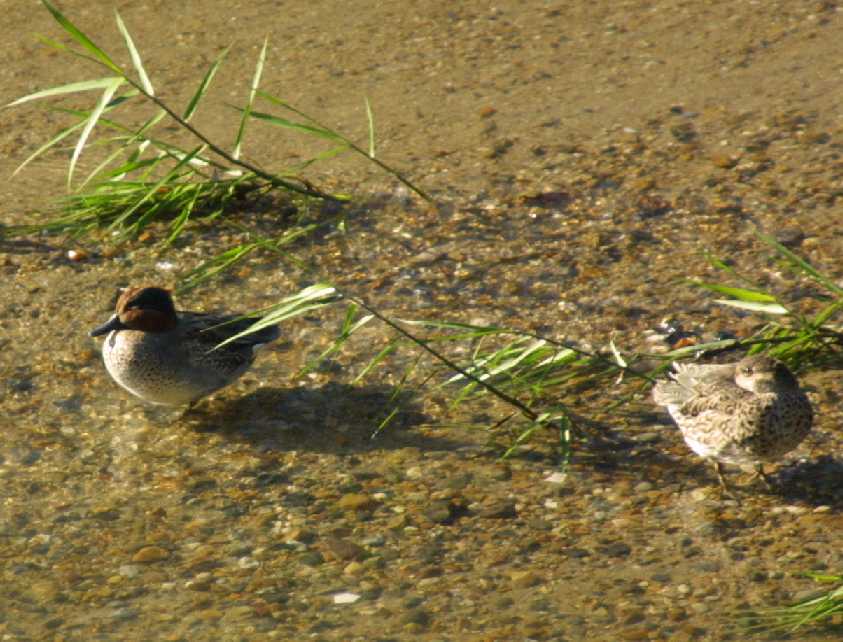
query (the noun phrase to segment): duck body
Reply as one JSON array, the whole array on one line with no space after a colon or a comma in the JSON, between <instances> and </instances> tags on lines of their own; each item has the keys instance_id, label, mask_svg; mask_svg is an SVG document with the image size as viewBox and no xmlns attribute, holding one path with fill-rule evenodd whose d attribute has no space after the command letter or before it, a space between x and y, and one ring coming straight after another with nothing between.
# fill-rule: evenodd
<instances>
[{"instance_id":1,"label":"duck body","mask_svg":"<svg viewBox=\"0 0 843 642\"><path fill-rule=\"evenodd\" d=\"M777 460L798 446L811 431L813 412L810 402L793 375L785 365L766 356L750 356L737 363L721 365L675 364L672 379L657 383L652 392L656 403L665 406L679 428L687 445L697 454L717 464L759 465Z\"/></svg>"},{"instance_id":2,"label":"duck body","mask_svg":"<svg viewBox=\"0 0 843 642\"><path fill-rule=\"evenodd\" d=\"M119 385L147 402L171 406L189 404L237 380L253 364L256 348L279 337L278 326L271 325L219 347L220 343L253 326L257 319L176 310L169 293L161 288L148 287L127 289L118 300L116 313L104 324L91 332L92 336L106 335L102 352L107 371Z\"/></svg>"}]
</instances>

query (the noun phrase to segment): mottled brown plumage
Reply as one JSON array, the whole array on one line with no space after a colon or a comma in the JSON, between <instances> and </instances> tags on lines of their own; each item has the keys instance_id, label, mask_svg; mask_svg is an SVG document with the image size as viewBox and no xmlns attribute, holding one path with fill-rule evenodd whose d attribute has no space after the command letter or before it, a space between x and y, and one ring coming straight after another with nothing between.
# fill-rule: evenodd
<instances>
[{"instance_id":1,"label":"mottled brown plumage","mask_svg":"<svg viewBox=\"0 0 843 642\"><path fill-rule=\"evenodd\" d=\"M811 405L795 378L785 365L769 357L761 355L743 358L739 363L725 365L675 364L672 380L659 382L653 389L655 403L665 406L679 427L688 446L699 455L714 462L721 483L725 485L720 464L754 465L764 479L763 463L775 461L798 446L810 431L813 417Z\"/></svg>"}]
</instances>

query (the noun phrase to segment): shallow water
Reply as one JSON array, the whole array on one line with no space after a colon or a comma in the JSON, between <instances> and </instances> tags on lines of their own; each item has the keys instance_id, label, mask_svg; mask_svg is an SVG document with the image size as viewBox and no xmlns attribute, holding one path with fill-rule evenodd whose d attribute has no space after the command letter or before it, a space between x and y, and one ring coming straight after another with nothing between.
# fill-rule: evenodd
<instances>
[{"instance_id":1,"label":"shallow water","mask_svg":"<svg viewBox=\"0 0 843 642\"><path fill-rule=\"evenodd\" d=\"M331 344L343 317L339 309L285 323L283 340L262 352L252 372L189 415L144 406L110 382L87 331L107 317L118 286L155 282L167 286L238 234L201 227L182 246L165 250L152 238L108 257L94 244L88 261L70 262L67 243L48 238L0 241L1 414L7 421L0 453L0 631L5 639L628 640L744 640L730 616L737 609L784 603L814 586L796 573L840 570L840 379L837 372L811 373L804 380L818 409L817 431L776 473L779 490L771 494L751 485L740 505L718 498L710 470L690 454L667 419L648 406L608 424L618 443L584 445L564 476L546 443L504 464L484 433L453 426L470 421L491 424L504 414L494 403L449 412L442 391L406 391L395 423L373 440L410 357L388 362L359 384L353 378L390 337L374 325L319 371L297 379L296 370ZM182 308L237 311L261 307L327 275L394 315L504 324L599 345L640 346L646 331L668 314L692 328L748 334L759 320L720 308L683 278L721 279L700 255L704 248L734 260L741 270L796 301L806 291L753 239L751 224L778 235L837 281L843 237L838 233L840 174L839 84L829 80L841 29L836 11L784 5L764 16L743 5L553 7L429 5L409 17L403 3L358 7L350 24L312 2L271 19L282 48L267 82L350 129L364 120L349 98L369 82L384 151L438 197L435 209L409 200L391 183L347 162L327 169L330 184L361 186L359 203L349 208L349 231L301 243L302 268L269 257L177 299ZM201 15L188 6L174 26L151 9L125 8L124 19L160 74L187 95L204 66L198 53L228 41L233 17L239 42L258 42L269 19L265 7L204 4ZM3 224L16 222L62 188L61 157L4 184ZM2 72L10 98L59 81L61 60L24 45L7 53ZM41 111L13 110L1 135L10 169L53 129ZM70 1L63 9L113 44L111 20ZM8 28L52 31L45 11L12 10ZM289 148L256 135L249 154L273 164ZM579 410L602 419L605 396L579 398ZM273 215L246 213L243 220L272 231ZM840 631L823 629L790 639L838 640ZM207 109L202 126L222 136L229 130ZM233 69L249 68L254 52L245 47L231 61ZM232 93L243 87L250 73L220 77ZM697 25L715 18L720 29L710 34Z\"/></svg>"}]
</instances>

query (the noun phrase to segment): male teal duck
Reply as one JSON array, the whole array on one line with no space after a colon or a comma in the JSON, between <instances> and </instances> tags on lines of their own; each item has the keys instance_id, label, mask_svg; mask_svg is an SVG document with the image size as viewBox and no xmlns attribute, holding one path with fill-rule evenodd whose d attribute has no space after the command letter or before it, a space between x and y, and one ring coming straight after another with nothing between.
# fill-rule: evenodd
<instances>
[{"instance_id":1,"label":"male teal duck","mask_svg":"<svg viewBox=\"0 0 843 642\"><path fill-rule=\"evenodd\" d=\"M245 330L255 322L255 318L238 319L238 315L216 315L197 312L177 311L169 291L159 287L133 287L125 290L118 299L115 313L107 322L91 331L90 336L106 335L102 351L104 362L109 374L119 385L147 402L171 406L189 404L237 380L253 364L256 348L277 339L279 334L278 326L269 326L215 349L219 343Z\"/></svg>"}]
</instances>

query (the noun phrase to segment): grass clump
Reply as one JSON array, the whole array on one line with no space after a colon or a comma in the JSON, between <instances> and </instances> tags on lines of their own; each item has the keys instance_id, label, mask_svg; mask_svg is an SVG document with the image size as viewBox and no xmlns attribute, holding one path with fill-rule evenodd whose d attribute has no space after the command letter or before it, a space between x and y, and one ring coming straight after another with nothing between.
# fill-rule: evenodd
<instances>
[{"instance_id":1,"label":"grass clump","mask_svg":"<svg viewBox=\"0 0 843 642\"><path fill-rule=\"evenodd\" d=\"M805 627L820 625L831 625L839 627L843 624L843 575L832 575L812 573L804 574L818 583L839 584L835 588L825 591L819 591L788 606L761 609L741 614L739 620L749 631L783 632L794 633Z\"/></svg>"},{"instance_id":2,"label":"grass clump","mask_svg":"<svg viewBox=\"0 0 843 642\"><path fill-rule=\"evenodd\" d=\"M88 109L54 108L74 120L44 143L17 168L16 173L41 156L75 138L68 166L67 185L71 192L62 202L62 214L46 222L6 227L4 233L9 236L56 232L78 238L100 231L117 243L138 237L151 222L163 222L168 226L167 243L173 243L195 218L214 219L244 207L245 202L271 193L302 209L314 201L345 201L350 197L322 190L300 174L312 164L349 152L362 156L399 180L422 198L430 198L401 174L375 157L373 116L367 101L368 145L367 150L279 98L259 89L269 44L263 42L244 106L236 107L237 129L230 147L213 140L197 128L192 121L227 54L227 48L213 61L185 106L179 109L159 98L128 29L117 11L114 17L131 59L132 70L124 69L48 0L42 0L45 7L79 49L74 50L61 43L42 38L47 45L86 60L106 72L105 76L44 89L13 101L8 106L93 91L99 96ZM274 174L243 158L242 151L249 125L255 121L329 142L330 147L316 157ZM217 265L230 265L231 254L244 255L259 247L276 249L290 241L289 228L276 243L257 234L250 246L230 248L189 277L194 283L199 275L213 275ZM104 158L79 180L80 158L89 147L104 148ZM153 113L138 123L123 117L129 104ZM312 232L315 227L304 225L291 235L295 237ZM259 101L281 112L257 111ZM329 216L321 223L336 225L342 216ZM190 144L176 143L173 130Z\"/></svg>"}]
</instances>

